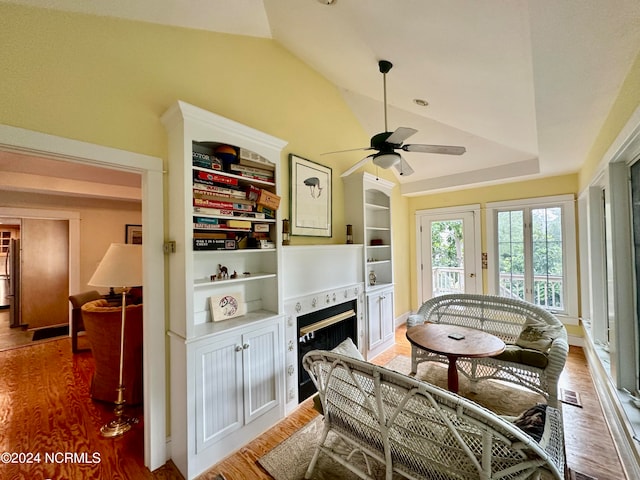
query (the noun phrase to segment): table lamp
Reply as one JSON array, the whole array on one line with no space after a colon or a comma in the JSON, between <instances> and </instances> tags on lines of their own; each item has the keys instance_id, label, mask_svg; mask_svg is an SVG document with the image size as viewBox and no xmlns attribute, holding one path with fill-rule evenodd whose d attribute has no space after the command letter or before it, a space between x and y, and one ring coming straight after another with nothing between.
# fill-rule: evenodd
<instances>
[{"instance_id":1,"label":"table lamp","mask_svg":"<svg viewBox=\"0 0 640 480\"><path fill-rule=\"evenodd\" d=\"M122 287L122 308L120 346L119 375L119 383L117 389L117 395L116 406L114 410L115 418L101 427L101 434L106 437L115 437L121 435L130 430L133 424L138 422L136 418L124 415L124 391L123 372L124 350L124 340L126 316L126 293L130 287L143 285L142 264L142 245L112 243L88 283L89 285L101 287Z\"/></svg>"}]
</instances>

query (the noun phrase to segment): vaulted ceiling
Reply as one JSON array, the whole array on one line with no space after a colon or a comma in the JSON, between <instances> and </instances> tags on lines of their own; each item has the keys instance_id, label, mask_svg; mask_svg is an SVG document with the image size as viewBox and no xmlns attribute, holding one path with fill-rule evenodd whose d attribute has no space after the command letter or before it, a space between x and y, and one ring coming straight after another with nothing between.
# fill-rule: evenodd
<instances>
[{"instance_id":1,"label":"vaulted ceiling","mask_svg":"<svg viewBox=\"0 0 640 480\"><path fill-rule=\"evenodd\" d=\"M93 2L73 0L12 0L15 3L274 39L337 86L358 120L370 135L384 131L382 79L376 62L384 58L395 65L387 77L390 131L401 125L419 130L406 143L464 145L468 151L460 157L432 154L402 153L416 172L410 176L398 177L403 193L410 194L477 183L555 175L576 172L584 161L640 48L640 1L631 0L334 0L150 0ZM415 98L429 102L425 108L414 103ZM343 145L347 149L366 145Z\"/></svg>"}]
</instances>

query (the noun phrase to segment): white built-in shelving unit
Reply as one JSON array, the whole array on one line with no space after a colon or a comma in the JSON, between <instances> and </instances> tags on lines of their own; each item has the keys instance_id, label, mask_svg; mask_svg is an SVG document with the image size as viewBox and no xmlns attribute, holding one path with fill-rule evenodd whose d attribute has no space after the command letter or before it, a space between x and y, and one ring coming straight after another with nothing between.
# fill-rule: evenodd
<instances>
[{"instance_id":1,"label":"white built-in shelving unit","mask_svg":"<svg viewBox=\"0 0 640 480\"><path fill-rule=\"evenodd\" d=\"M394 343L394 293L391 206L391 193L395 184L365 172L352 174L344 179L345 189L345 221L353 226L354 242L364 244L363 255L365 293L367 309L366 315L365 356L371 358L377 355Z\"/></svg>"},{"instance_id":2,"label":"white built-in shelving unit","mask_svg":"<svg viewBox=\"0 0 640 480\"><path fill-rule=\"evenodd\" d=\"M171 457L186 479L193 478L274 424L284 416L284 336L281 261L281 237L277 209L273 218L238 217L238 212L218 211L194 212L194 175L204 175L242 189L261 189L271 194L279 195L279 167L284 141L186 103L179 101L163 115L162 120L168 132L169 158L169 240L175 241L175 252L169 254L170 296L169 335L170 339L171 429ZM257 155L261 161L269 162L274 177L263 180L192 164L193 152L212 152L222 144ZM229 220L241 220L251 223L236 229L229 227L222 230L234 240L226 245L229 249L196 249L194 238L194 216L230 226ZM246 304L246 314L237 317L215 322L209 304L210 296L239 294ZM254 236L255 224L268 225L269 242L260 249L246 239L236 243L241 237ZM218 278L220 266L226 267L231 277Z\"/></svg>"}]
</instances>

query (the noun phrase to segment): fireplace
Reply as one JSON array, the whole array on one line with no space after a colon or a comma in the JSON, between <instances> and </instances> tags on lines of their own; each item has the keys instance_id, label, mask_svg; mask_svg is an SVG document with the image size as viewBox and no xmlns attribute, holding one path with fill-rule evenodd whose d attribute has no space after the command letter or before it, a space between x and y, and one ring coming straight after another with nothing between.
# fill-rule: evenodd
<instances>
[{"instance_id":1,"label":"fireplace","mask_svg":"<svg viewBox=\"0 0 640 480\"><path fill-rule=\"evenodd\" d=\"M364 297L363 268L364 252L363 245L326 245L288 246L283 248L283 274L286 352L285 357L286 379L285 383L286 395L285 412L289 414L298 407L299 403L314 391L315 387L301 366L301 359L307 351L314 349L330 349L349 336L358 347L364 345L365 326L364 317Z\"/></svg>"},{"instance_id":2,"label":"fireplace","mask_svg":"<svg viewBox=\"0 0 640 480\"><path fill-rule=\"evenodd\" d=\"M357 346L358 341L357 334L357 300L352 300L314 312L303 315L297 317L298 341L298 402L303 401L314 393L316 389L308 374L302 366L302 359L306 353L312 350L331 350L347 338L351 338Z\"/></svg>"}]
</instances>

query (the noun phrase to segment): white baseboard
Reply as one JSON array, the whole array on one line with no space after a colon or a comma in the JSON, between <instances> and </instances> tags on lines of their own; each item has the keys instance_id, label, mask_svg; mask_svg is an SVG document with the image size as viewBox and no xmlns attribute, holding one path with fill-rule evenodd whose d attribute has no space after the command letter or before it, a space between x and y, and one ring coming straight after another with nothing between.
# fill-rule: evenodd
<instances>
[{"instance_id":1,"label":"white baseboard","mask_svg":"<svg viewBox=\"0 0 640 480\"><path fill-rule=\"evenodd\" d=\"M395 328L399 327L401 325L406 323L408 316L415 312L408 311L410 312L406 312L395 318Z\"/></svg>"}]
</instances>

